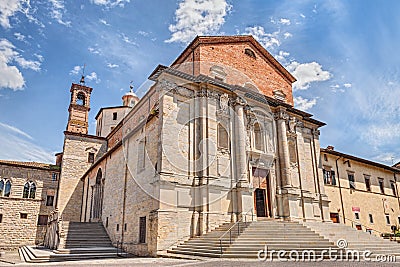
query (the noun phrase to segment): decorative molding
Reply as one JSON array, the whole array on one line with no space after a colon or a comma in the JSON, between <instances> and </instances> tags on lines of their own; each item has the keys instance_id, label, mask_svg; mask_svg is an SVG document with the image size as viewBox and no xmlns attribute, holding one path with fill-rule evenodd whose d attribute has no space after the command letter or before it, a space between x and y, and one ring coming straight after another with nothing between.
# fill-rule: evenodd
<instances>
[{"instance_id":1,"label":"decorative molding","mask_svg":"<svg viewBox=\"0 0 400 267\"><path fill-rule=\"evenodd\" d=\"M273 114L274 115L274 119L277 120L288 120L289 118L289 117L288 113L284 110L279 110L279 111Z\"/></svg>"}]
</instances>

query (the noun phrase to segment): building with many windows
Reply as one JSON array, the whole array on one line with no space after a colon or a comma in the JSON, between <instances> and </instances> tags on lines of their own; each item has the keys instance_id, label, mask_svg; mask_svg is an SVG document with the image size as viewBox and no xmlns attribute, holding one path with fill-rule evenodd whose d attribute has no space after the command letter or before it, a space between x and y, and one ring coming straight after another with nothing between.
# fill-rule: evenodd
<instances>
[{"instance_id":1,"label":"building with many windows","mask_svg":"<svg viewBox=\"0 0 400 267\"><path fill-rule=\"evenodd\" d=\"M48 164L32 162L21 162L0 160L0 249L15 249L23 245L29 244L42 243L46 229L48 215L53 211L56 206L57 198L56 200L60 170L59 166Z\"/></svg>"},{"instance_id":2,"label":"building with many windows","mask_svg":"<svg viewBox=\"0 0 400 267\"><path fill-rule=\"evenodd\" d=\"M325 149L321 149L321 165L323 170L325 191L330 201L329 207L330 217L334 222L344 223L360 230L374 232L375 234L388 233L392 232L391 226L400 226L400 201L398 191L398 180L400 177L400 170L395 168L360 158L335 151L332 145Z\"/></svg>"}]
</instances>

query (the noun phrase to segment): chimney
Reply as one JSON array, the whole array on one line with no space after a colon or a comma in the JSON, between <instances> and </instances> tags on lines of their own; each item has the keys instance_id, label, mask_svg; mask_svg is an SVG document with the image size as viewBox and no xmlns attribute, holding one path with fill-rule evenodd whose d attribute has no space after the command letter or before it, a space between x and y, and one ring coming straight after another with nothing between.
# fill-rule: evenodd
<instances>
[{"instance_id":1,"label":"chimney","mask_svg":"<svg viewBox=\"0 0 400 267\"><path fill-rule=\"evenodd\" d=\"M329 145L329 147L328 145L326 149L332 151L334 151L334 146Z\"/></svg>"}]
</instances>

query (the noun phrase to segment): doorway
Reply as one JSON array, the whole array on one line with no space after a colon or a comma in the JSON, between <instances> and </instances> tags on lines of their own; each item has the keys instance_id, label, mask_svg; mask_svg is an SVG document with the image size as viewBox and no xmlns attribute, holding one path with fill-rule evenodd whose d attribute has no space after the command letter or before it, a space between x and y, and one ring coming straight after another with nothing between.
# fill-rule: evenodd
<instances>
[{"instance_id":1,"label":"doorway","mask_svg":"<svg viewBox=\"0 0 400 267\"><path fill-rule=\"evenodd\" d=\"M265 169L253 168L253 185L255 189L254 194L254 201L256 213L257 217L272 217L271 206L271 199L270 194L271 194L270 190L269 171Z\"/></svg>"},{"instance_id":2,"label":"doorway","mask_svg":"<svg viewBox=\"0 0 400 267\"><path fill-rule=\"evenodd\" d=\"M266 194L265 189L263 189L257 188L255 191L256 213L257 217L267 217L266 202Z\"/></svg>"}]
</instances>

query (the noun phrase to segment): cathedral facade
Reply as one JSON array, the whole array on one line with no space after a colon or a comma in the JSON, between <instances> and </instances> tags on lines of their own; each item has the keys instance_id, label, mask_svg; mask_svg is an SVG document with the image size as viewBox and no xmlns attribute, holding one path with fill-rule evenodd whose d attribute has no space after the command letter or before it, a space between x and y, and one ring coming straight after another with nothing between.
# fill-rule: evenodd
<instances>
[{"instance_id":1,"label":"cathedral facade","mask_svg":"<svg viewBox=\"0 0 400 267\"><path fill-rule=\"evenodd\" d=\"M201 235L226 222L266 218L285 220L329 221L329 202L325 194L322 170L319 165L319 128L325 124L315 119L309 114L294 108L291 85L296 79L288 72L251 36L235 36L231 37L197 37L176 60L170 67L158 66L148 78L154 83L140 101L135 97L134 106L129 104L134 95L124 96L124 108L119 107L102 109L98 115L97 128L107 124L110 130L96 130L97 136L87 135L87 113L90 108L90 87L73 84L71 90L70 116L65 138L60 184L59 209L65 221L102 221L112 241L122 243L127 251L142 255L154 255L191 237ZM110 124L111 117L116 120ZM108 117L108 124L103 119Z\"/></svg>"}]
</instances>

